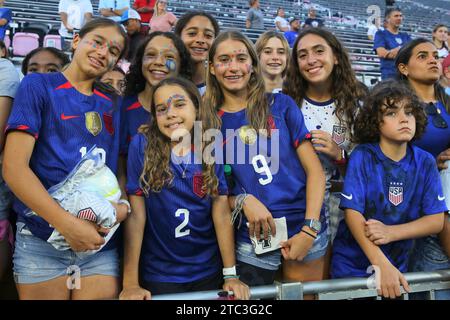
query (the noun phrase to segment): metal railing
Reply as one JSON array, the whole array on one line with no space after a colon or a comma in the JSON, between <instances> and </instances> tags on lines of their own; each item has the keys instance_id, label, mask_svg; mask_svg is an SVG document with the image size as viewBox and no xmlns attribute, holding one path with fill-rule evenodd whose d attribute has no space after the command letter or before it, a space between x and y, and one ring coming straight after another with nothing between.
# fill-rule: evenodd
<instances>
[{"instance_id":1,"label":"metal railing","mask_svg":"<svg viewBox=\"0 0 450 320\"><path fill-rule=\"evenodd\" d=\"M251 300L264 299L289 300L303 300L305 295L315 295L318 300L348 300L362 298L367 298L382 299L377 294L377 289L368 283L368 278L349 278L345 279L336 279L302 283L298 282L294 283L276 283L272 285L253 287L251 289ZM450 270L438 270L440 271L408 273L404 274L411 290L408 295L402 288L402 300L409 300L409 294L415 293L426 292L426 299L434 300L436 291L441 290L450 289ZM220 298L218 291L200 291L198 292L193 292L173 294L156 295L151 298L154 300L216 300Z\"/></svg>"}]
</instances>

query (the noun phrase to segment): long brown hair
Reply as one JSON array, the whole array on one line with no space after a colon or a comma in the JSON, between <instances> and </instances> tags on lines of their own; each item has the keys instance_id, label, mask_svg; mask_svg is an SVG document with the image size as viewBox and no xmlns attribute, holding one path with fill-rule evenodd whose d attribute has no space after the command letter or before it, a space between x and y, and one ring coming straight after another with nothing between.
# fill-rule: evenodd
<instances>
[{"instance_id":1,"label":"long brown hair","mask_svg":"<svg viewBox=\"0 0 450 320\"><path fill-rule=\"evenodd\" d=\"M268 99L265 90L264 82L257 54L252 44L248 38L240 32L234 31L228 31L220 34L213 43L209 52L209 69L214 62L214 57L218 46L223 42L229 39L242 42L246 47L252 60L252 73L248 85L248 92L246 114L250 125L258 132L258 130L267 130L267 135L270 135L268 117L270 112ZM221 126L221 118L216 114L224 102L224 94L215 76L209 71L206 78L206 92L203 99L203 108L201 109L202 119L209 127L219 129Z\"/></svg>"},{"instance_id":2,"label":"long brown hair","mask_svg":"<svg viewBox=\"0 0 450 320\"><path fill-rule=\"evenodd\" d=\"M306 92L309 85L308 81L302 76L299 70L298 57L297 49L300 42L306 35L312 34L323 38L331 48L337 61L330 76L331 78L331 96L334 100L336 106L335 113L340 122L345 123L348 128L352 128L356 111L358 107L358 102L364 98L365 94L364 85L358 81L352 68L350 60L347 52L339 40L330 32L322 28L307 28L300 33L294 44L287 72L286 79L283 85L283 93L290 95L296 102L300 109L306 96Z\"/></svg>"},{"instance_id":3,"label":"long brown hair","mask_svg":"<svg viewBox=\"0 0 450 320\"><path fill-rule=\"evenodd\" d=\"M143 171L140 177L140 186L147 197L150 192L159 192L165 187L170 187L174 177L173 173L170 168L171 148L171 139L161 133L158 127L156 117L156 111L154 95L158 89L164 86L171 85L179 86L186 92L195 107L197 115L195 120L199 120L199 112L202 108L202 101L197 87L190 81L180 77L172 77L163 80L155 86L152 97L151 110L152 116L149 124L141 127L140 132L144 134L147 139L147 143L144 154L144 166ZM215 173L215 163L207 162L202 156L202 172L203 180L202 191L209 195L213 196L218 194L218 179ZM195 150L195 152L201 152L200 155L203 155L203 151L208 145L202 144L201 150ZM203 137L203 132L208 129L203 125L201 134Z\"/></svg>"}]
</instances>

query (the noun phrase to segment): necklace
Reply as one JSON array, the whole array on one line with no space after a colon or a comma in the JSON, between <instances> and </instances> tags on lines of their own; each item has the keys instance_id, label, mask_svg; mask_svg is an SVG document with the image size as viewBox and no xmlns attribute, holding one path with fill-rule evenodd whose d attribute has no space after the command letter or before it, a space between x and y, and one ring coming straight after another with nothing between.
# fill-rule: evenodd
<instances>
[{"instance_id":1,"label":"necklace","mask_svg":"<svg viewBox=\"0 0 450 320\"><path fill-rule=\"evenodd\" d=\"M186 165L183 170L183 166L180 164L182 163L178 164L183 171L182 172L182 177L183 179L186 178L186 172L188 165L187 167L187 163Z\"/></svg>"}]
</instances>

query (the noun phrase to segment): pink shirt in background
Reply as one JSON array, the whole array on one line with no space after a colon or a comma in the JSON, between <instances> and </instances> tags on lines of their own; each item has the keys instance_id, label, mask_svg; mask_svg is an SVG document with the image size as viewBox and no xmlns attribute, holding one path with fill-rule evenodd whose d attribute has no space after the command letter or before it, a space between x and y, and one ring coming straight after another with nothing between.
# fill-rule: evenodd
<instances>
[{"instance_id":1,"label":"pink shirt in background","mask_svg":"<svg viewBox=\"0 0 450 320\"><path fill-rule=\"evenodd\" d=\"M150 32L156 31L160 31L167 32L171 31L177 19L175 15L171 12L167 12L167 13L161 16L153 16L149 24L150 28Z\"/></svg>"}]
</instances>

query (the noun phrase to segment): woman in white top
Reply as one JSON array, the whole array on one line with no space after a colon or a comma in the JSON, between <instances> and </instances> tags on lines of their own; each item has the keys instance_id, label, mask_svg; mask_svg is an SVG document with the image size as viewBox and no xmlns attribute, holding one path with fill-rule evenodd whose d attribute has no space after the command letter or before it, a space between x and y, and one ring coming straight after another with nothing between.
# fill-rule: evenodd
<instances>
[{"instance_id":1,"label":"woman in white top","mask_svg":"<svg viewBox=\"0 0 450 320\"><path fill-rule=\"evenodd\" d=\"M440 60L444 58L448 55L449 51L448 44L448 29L446 25L442 24L439 24L433 28L432 37L433 42L438 50L438 54Z\"/></svg>"},{"instance_id":2,"label":"woman in white top","mask_svg":"<svg viewBox=\"0 0 450 320\"><path fill-rule=\"evenodd\" d=\"M277 11L277 15L274 21L277 31L284 32L288 31L290 30L290 26L287 20L284 18L285 14L284 9L282 8L278 8Z\"/></svg>"}]
</instances>

